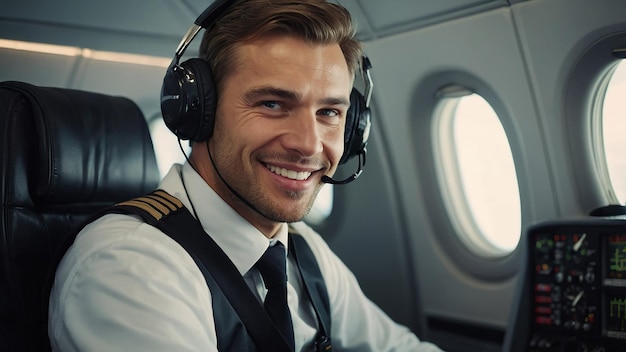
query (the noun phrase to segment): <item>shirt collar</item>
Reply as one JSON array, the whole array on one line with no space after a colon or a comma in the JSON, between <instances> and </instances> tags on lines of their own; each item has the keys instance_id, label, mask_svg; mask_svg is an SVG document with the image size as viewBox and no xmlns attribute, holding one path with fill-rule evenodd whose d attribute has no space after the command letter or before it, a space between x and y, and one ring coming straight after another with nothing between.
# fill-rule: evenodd
<instances>
[{"instance_id":1,"label":"shirt collar","mask_svg":"<svg viewBox=\"0 0 626 352\"><path fill-rule=\"evenodd\" d=\"M176 164L164 178L160 187L169 192L175 191L171 194L180 199L191 212L198 216L204 229L227 255L241 274L242 276L249 271L263 254L269 246L279 240L288 250L288 226L284 222L273 239L267 239L264 234L242 217L223 200L201 177L187 162L186 163L182 167Z\"/></svg>"}]
</instances>

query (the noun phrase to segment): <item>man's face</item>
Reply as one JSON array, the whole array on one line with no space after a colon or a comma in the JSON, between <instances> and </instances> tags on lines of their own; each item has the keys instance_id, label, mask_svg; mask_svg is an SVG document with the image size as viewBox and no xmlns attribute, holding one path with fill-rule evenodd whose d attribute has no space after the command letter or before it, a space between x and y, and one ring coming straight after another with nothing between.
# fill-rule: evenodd
<instances>
[{"instance_id":1,"label":"man's face","mask_svg":"<svg viewBox=\"0 0 626 352\"><path fill-rule=\"evenodd\" d=\"M323 175L333 176L343 151L345 122L352 82L352 78L339 45L311 45L295 38L283 36L272 36L241 45L237 50L238 63L233 73L227 77L219 96L219 102L214 133L209 142L212 154L219 171L228 184L232 187L267 218L280 222L291 222L301 220L309 210L322 184L320 180ZM248 219L259 216L252 209L236 199L221 185L217 185L217 190L226 201Z\"/></svg>"}]
</instances>

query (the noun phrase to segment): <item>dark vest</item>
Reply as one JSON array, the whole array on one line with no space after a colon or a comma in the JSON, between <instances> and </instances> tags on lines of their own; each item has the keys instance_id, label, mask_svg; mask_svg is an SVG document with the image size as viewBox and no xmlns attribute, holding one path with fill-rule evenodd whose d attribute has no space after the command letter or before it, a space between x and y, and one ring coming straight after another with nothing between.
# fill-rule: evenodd
<instances>
[{"instance_id":1,"label":"dark vest","mask_svg":"<svg viewBox=\"0 0 626 352\"><path fill-rule=\"evenodd\" d=\"M220 319L214 319L217 334L218 350L242 352L289 351L277 331L271 323L262 306L254 296L234 265L180 201L163 190L158 190L145 196L117 204L96 215L90 222L108 213L131 214L139 216L147 223L158 228L180 244L192 257L203 274L211 293L214 316ZM332 349L330 341L330 309L327 289L315 257L306 241L290 227L289 238L289 254L295 261L301 275L307 297L313 305L318 321L318 334L315 340L315 350L328 352ZM63 253L67 250L76 236L77 232L66 242ZM49 293L52 282L48 286Z\"/></svg>"},{"instance_id":2,"label":"dark vest","mask_svg":"<svg viewBox=\"0 0 626 352\"><path fill-rule=\"evenodd\" d=\"M212 277L207 281L212 297L212 305L214 317L220 317L215 320L217 334L218 348L219 351L231 351L235 352L242 351L253 351L266 352L257 349L246 328L228 300L225 294ZM314 297L308 297L312 302L317 314L330 317L327 292L321 273L319 277L309 274L301 273L306 287L307 294ZM304 265L303 260L315 260L305 240L298 234L291 232L289 242L290 253L293 257L294 244L299 252L310 251L310 256L297 253L300 268ZM331 351L330 346L330 337L325 334L319 334L315 342L317 351ZM322 331L329 331L330 326L328 326ZM318 323L324 320L318 317ZM319 300L316 307L314 300ZM316 290L311 294L309 290ZM301 243L295 244L296 240ZM323 312L317 312L323 309Z\"/></svg>"}]
</instances>

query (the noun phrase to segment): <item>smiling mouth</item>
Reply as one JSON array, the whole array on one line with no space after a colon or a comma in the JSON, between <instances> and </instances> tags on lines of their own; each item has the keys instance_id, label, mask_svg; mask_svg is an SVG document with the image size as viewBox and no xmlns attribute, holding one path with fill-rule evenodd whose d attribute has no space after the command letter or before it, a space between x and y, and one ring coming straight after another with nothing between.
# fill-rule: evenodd
<instances>
[{"instance_id":1,"label":"smiling mouth","mask_svg":"<svg viewBox=\"0 0 626 352\"><path fill-rule=\"evenodd\" d=\"M266 163L266 167L272 172L278 175L294 180L298 180L300 181L308 179L311 175L313 173L309 172L300 172L283 168L278 167L271 165L267 165Z\"/></svg>"}]
</instances>

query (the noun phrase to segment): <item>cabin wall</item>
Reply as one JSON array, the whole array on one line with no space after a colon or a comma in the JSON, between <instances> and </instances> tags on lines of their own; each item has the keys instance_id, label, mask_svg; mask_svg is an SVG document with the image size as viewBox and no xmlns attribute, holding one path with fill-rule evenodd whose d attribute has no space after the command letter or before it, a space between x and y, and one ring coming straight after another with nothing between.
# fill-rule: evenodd
<instances>
[{"instance_id":1,"label":"cabin wall","mask_svg":"<svg viewBox=\"0 0 626 352\"><path fill-rule=\"evenodd\" d=\"M626 30L626 2L611 0L595 1L592 7L586 0L533 0L454 19L404 33L368 41L365 48L373 64L375 133L368 150L375 153L367 161L380 157L384 173L377 169L377 161L367 165L364 176L345 190L350 214L340 236L330 238L331 244L362 279L363 288L398 320L410 325L425 338L436 342L450 351L483 350L497 350L509 322L517 281L521 253L517 251L504 258L479 258L468 251L457 239L439 192L432 159L431 120L438 89L449 82L471 87L494 105L509 138L517 172L522 206L522 228L541 221L566 216L583 215L606 200L602 193L585 191L586 188L598 190L594 180L577 174L582 161L587 166L594 167L571 143L577 139L573 121L568 121L566 95L572 69L587 47L608 33ZM356 214L375 214L387 232L371 234L371 224ZM389 239L397 244L396 235L402 237L401 245L406 247L388 248L380 258L371 254ZM395 279L379 285L385 274L373 275L363 263L368 259L377 262L376 268ZM381 188L392 206L393 216L386 211L381 212ZM406 275L414 275L413 282L402 280ZM412 300L403 301L407 292L412 292ZM408 313L403 307L416 309L416 314Z\"/></svg>"}]
</instances>

